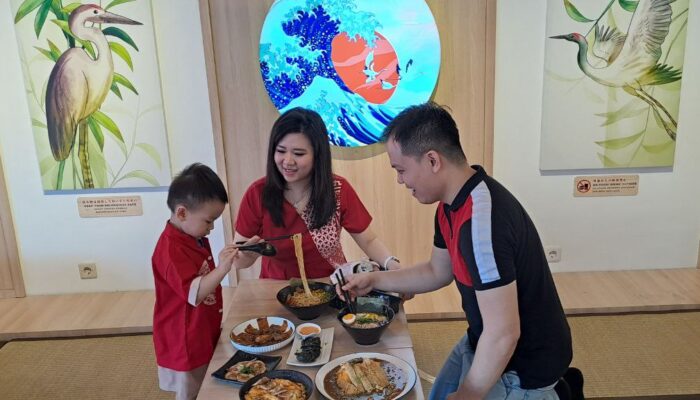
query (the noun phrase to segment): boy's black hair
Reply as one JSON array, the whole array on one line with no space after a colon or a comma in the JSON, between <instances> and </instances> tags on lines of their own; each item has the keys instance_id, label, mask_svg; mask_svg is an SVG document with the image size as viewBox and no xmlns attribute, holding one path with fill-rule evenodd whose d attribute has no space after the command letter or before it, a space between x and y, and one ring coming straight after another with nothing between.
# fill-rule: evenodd
<instances>
[{"instance_id":1,"label":"boy's black hair","mask_svg":"<svg viewBox=\"0 0 700 400\"><path fill-rule=\"evenodd\" d=\"M176 206L181 204L190 210L196 210L206 202L217 200L225 204L228 203L228 197L224 185L216 173L209 167L200 163L195 163L188 166L175 176L169 188L167 200L167 204L171 212L175 212Z\"/></svg>"},{"instance_id":2,"label":"boy's black hair","mask_svg":"<svg viewBox=\"0 0 700 400\"><path fill-rule=\"evenodd\" d=\"M313 150L314 157L310 180L311 190L309 203L312 207L310 229L317 229L327 224L334 214L337 206L334 188L330 145L328 139L327 129L323 120L319 114L312 110L297 107L287 111L278 118L272 127L267 156L266 183L263 189L263 206L270 213L273 223L277 226L284 226L282 212L286 182L275 163L274 157L278 143L288 134L299 133L304 135L309 141Z\"/></svg>"},{"instance_id":3,"label":"boy's black hair","mask_svg":"<svg viewBox=\"0 0 700 400\"><path fill-rule=\"evenodd\" d=\"M430 150L434 150L456 164L462 164L466 162L466 158L460 143L459 132L454 120L446 108L430 101L425 103L408 107L401 112L388 124L383 133L382 142L387 142L390 138L400 145L402 154L412 156L416 158L420 157Z\"/></svg>"}]
</instances>

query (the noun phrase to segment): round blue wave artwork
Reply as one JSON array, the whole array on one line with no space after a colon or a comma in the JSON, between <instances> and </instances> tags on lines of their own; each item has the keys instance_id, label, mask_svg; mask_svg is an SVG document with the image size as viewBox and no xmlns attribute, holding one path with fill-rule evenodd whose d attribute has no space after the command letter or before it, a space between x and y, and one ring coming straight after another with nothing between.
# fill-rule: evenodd
<instances>
[{"instance_id":1,"label":"round blue wave artwork","mask_svg":"<svg viewBox=\"0 0 700 400\"><path fill-rule=\"evenodd\" d=\"M280 112L296 107L313 109L322 116L328 128L330 143L337 146L352 147L369 145L377 142L387 124L404 108L427 101L435 88L440 66L440 41L433 15L424 0L276 0L267 15L262 29L260 43L260 68L265 87L273 103Z\"/></svg>"}]
</instances>

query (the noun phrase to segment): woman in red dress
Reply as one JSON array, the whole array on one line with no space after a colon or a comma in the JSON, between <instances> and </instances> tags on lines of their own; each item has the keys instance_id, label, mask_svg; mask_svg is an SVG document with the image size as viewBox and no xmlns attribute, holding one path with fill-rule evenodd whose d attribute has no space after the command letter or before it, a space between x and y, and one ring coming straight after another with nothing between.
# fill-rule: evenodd
<instances>
[{"instance_id":1,"label":"woman in red dress","mask_svg":"<svg viewBox=\"0 0 700 400\"><path fill-rule=\"evenodd\" d=\"M235 240L256 243L264 237L272 237L301 233L306 275L310 278L329 277L336 268L346 262L340 242L341 229L345 229L369 258L388 269L396 269L401 266L370 228L371 217L348 181L332 172L331 154L326 127L322 119L316 112L301 108L294 108L281 115L273 125L268 150L266 176L252 183L241 201L235 226ZM273 242L278 251L275 257L263 257L260 278L285 279L300 277L292 240L281 240ZM260 256L253 252L242 251L236 261L236 268L247 268Z\"/></svg>"}]
</instances>

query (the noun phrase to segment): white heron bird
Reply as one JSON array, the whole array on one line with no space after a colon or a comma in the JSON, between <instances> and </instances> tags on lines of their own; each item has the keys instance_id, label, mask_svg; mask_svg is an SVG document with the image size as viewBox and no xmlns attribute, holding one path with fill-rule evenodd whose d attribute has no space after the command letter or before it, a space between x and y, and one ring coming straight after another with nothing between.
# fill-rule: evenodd
<instances>
[{"instance_id":1,"label":"white heron bird","mask_svg":"<svg viewBox=\"0 0 700 400\"><path fill-rule=\"evenodd\" d=\"M365 59L365 67L363 71L366 77L366 84L374 81L380 73L382 73L385 69L378 71L374 71L374 52L372 49L368 54Z\"/></svg>"},{"instance_id":2,"label":"white heron bird","mask_svg":"<svg viewBox=\"0 0 700 400\"><path fill-rule=\"evenodd\" d=\"M100 108L112 85L114 66L109 44L102 31L96 27L86 26L86 23L112 23L134 25L141 25L141 23L106 11L97 5L87 4L78 7L69 15L68 25L75 38L92 42L97 54L94 59L82 48L72 48L64 52L57 61L50 74L46 95L46 110L49 141L54 159L60 162L58 184L60 188L63 163L70 154L75 142L76 130L80 127L79 154L84 188L93 188L94 184L89 164L87 142L88 137L86 119Z\"/></svg>"},{"instance_id":3,"label":"white heron bird","mask_svg":"<svg viewBox=\"0 0 700 400\"><path fill-rule=\"evenodd\" d=\"M677 123L663 105L643 88L646 86L667 84L681 79L681 71L665 64L658 64L662 52L661 46L669 32L672 14L671 3L676 0L639 0L625 36L613 29L597 29L593 52L596 57L604 59L607 65L597 68L591 65L587 59L588 43L584 36L578 33L550 37L556 39L564 39L578 44L577 64L584 74L602 85L621 88L630 94L639 98L649 104L671 138L675 141ZM665 114L669 121L661 118L660 110Z\"/></svg>"}]
</instances>

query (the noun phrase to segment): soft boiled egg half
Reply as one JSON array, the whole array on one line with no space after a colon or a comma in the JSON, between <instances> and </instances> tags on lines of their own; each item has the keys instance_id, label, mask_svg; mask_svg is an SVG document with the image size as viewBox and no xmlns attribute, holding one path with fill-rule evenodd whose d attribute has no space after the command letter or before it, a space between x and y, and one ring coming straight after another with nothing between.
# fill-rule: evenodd
<instances>
[{"instance_id":1,"label":"soft boiled egg half","mask_svg":"<svg viewBox=\"0 0 700 400\"><path fill-rule=\"evenodd\" d=\"M348 313L342 317L342 322L346 324L346 325L350 325L354 323L356 319L356 315L352 313Z\"/></svg>"}]
</instances>

